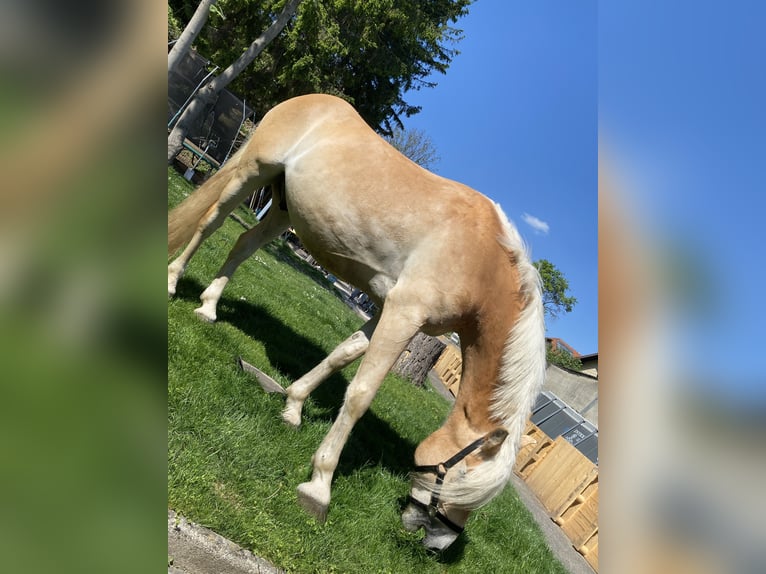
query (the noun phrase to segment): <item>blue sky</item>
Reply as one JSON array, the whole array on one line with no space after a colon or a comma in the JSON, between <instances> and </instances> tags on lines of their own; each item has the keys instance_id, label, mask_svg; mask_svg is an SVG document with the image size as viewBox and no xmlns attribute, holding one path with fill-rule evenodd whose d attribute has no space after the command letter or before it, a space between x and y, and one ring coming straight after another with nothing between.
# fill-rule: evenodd
<instances>
[{"instance_id":1,"label":"blue sky","mask_svg":"<svg viewBox=\"0 0 766 574\"><path fill-rule=\"evenodd\" d=\"M678 365L719 390L732 395L747 388L766 398L763 358L763 298L766 282L764 266L766 187L764 180L766 153L766 4L739 0L724 3L684 0L627 0L599 5L599 126L630 187L629 192L648 239L661 249L681 247L685 257L697 269L686 293L670 302L677 321ZM691 296L697 301L690 308L683 301Z\"/></svg>"},{"instance_id":2,"label":"blue sky","mask_svg":"<svg viewBox=\"0 0 766 574\"><path fill-rule=\"evenodd\" d=\"M464 31L465 37L457 46L461 53L455 57L446 75L434 75L437 87L407 94L406 101L423 107L422 112L404 121L406 128L423 130L431 139L441 159L433 171L466 184L500 203L529 245L533 259L548 259L563 272L578 303L572 312L548 323L548 335L562 338L583 354L598 352L597 231L597 2L480 0L471 6L469 14L455 25Z\"/></svg>"}]
</instances>

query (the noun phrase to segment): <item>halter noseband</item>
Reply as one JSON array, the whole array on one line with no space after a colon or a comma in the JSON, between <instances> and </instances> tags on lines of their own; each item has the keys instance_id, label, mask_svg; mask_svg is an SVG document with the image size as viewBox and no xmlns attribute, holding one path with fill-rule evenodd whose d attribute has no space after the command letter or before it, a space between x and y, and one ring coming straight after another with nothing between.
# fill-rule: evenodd
<instances>
[{"instance_id":1,"label":"halter noseband","mask_svg":"<svg viewBox=\"0 0 766 574\"><path fill-rule=\"evenodd\" d=\"M454 523L438 509L439 500L438 487L442 485L447 472L454 466L483 445L487 438L487 434L471 443L446 461L435 465L425 465L415 466L414 472L433 473L436 475L435 490L431 490L431 498L428 504L423 503L408 495L407 501L412 504L428 513L430 517L436 518L449 528L458 534L462 533L464 528Z\"/></svg>"}]
</instances>

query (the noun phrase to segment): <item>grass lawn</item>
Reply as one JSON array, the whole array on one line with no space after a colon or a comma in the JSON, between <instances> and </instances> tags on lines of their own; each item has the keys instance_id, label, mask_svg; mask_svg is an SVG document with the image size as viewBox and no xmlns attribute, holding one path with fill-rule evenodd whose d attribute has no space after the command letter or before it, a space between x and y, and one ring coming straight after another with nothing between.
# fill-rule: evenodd
<instances>
[{"instance_id":1,"label":"grass lawn","mask_svg":"<svg viewBox=\"0 0 766 574\"><path fill-rule=\"evenodd\" d=\"M330 427L358 362L326 381L305 404L302 428L295 430L281 423L282 396L265 394L251 378L237 369L235 360L239 355L286 386L311 368L363 322L337 297L332 287L277 241L258 253L240 268L219 303L218 324L202 324L193 313L199 295L222 263L243 227L230 220L199 249L168 308L168 505L191 520L208 527L290 572L469 572L566 573L548 549L540 531L512 488L472 515L462 536L442 556L430 553L418 543L423 533L405 533L399 518L408 484L415 446L442 423L451 405L433 390L417 388L390 374L366 415L357 424L343 452L335 477L327 522L321 526L298 505L295 488L311 476L311 456ZM168 172L169 205L175 205L193 188L170 168ZM252 219L241 207L239 215Z\"/></svg>"}]
</instances>

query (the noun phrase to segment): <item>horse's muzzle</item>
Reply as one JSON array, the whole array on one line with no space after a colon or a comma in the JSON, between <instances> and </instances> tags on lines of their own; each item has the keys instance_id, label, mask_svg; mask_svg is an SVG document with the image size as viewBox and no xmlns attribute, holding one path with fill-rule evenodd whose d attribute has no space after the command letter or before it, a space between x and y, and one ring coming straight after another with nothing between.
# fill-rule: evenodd
<instances>
[{"instance_id":1,"label":"horse's muzzle","mask_svg":"<svg viewBox=\"0 0 766 574\"><path fill-rule=\"evenodd\" d=\"M409 502L402 513L402 522L405 529L410 532L417 532L421 527L425 529L426 535L422 541L422 544L432 551L443 551L453 543L457 538L459 534L443 524L435 517L431 517L429 513Z\"/></svg>"}]
</instances>

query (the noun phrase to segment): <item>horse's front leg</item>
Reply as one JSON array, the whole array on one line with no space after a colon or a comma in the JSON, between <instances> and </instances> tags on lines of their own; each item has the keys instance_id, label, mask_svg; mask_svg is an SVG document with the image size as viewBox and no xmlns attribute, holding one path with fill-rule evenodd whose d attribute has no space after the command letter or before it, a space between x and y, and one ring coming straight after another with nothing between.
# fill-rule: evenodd
<instances>
[{"instance_id":1,"label":"horse's front leg","mask_svg":"<svg viewBox=\"0 0 766 574\"><path fill-rule=\"evenodd\" d=\"M283 420L289 424L296 427L300 425L303 405L308 396L324 381L334 373L345 367L365 353L369 346L371 337L376 327L378 320L376 316L340 344L320 363L310 371L286 388L287 396L286 405L282 415Z\"/></svg>"},{"instance_id":2,"label":"horse's front leg","mask_svg":"<svg viewBox=\"0 0 766 574\"><path fill-rule=\"evenodd\" d=\"M241 234L215 278L200 296L202 305L193 311L199 318L207 322L215 322L217 315L217 305L227 284L237 268L260 248L277 237L288 228L290 222L287 212L272 207L263 220L254 227Z\"/></svg>"},{"instance_id":3,"label":"horse's front leg","mask_svg":"<svg viewBox=\"0 0 766 574\"><path fill-rule=\"evenodd\" d=\"M333 425L312 458L313 468L311 481L300 484L298 488L298 499L302 506L319 520L324 522L331 496L330 491L332 477L337 466L341 452L354 425L369 407L384 378L409 341L422 325L395 313L387 303L383 310L366 354L361 363L356 375L348 387L343 405Z\"/></svg>"}]
</instances>

